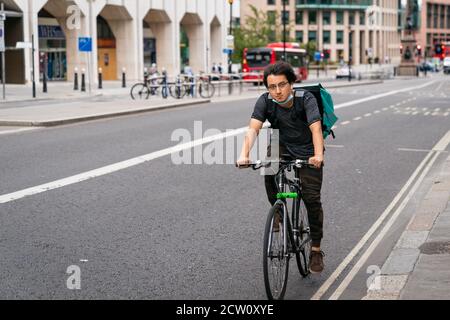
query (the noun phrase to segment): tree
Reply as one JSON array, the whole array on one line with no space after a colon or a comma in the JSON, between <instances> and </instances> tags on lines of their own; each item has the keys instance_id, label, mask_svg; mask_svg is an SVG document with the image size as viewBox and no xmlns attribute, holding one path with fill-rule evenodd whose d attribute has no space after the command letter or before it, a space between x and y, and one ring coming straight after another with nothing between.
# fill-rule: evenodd
<instances>
[{"instance_id":1,"label":"tree","mask_svg":"<svg viewBox=\"0 0 450 320\"><path fill-rule=\"evenodd\" d=\"M265 47L269 42L278 42L282 41L282 33L283 27L279 12L273 12L273 14L259 10L254 6L249 4L252 14L246 16L246 24L236 28L233 31L235 46L235 50L232 58L233 62L238 63L242 61L242 57L243 49L246 48ZM286 42L296 41L289 37L290 22L286 28L287 37Z\"/></svg>"},{"instance_id":2,"label":"tree","mask_svg":"<svg viewBox=\"0 0 450 320\"><path fill-rule=\"evenodd\" d=\"M317 46L315 41L310 41L305 44L301 44L301 48L306 49L307 52L308 62L310 62L314 61L314 55L317 49Z\"/></svg>"}]
</instances>

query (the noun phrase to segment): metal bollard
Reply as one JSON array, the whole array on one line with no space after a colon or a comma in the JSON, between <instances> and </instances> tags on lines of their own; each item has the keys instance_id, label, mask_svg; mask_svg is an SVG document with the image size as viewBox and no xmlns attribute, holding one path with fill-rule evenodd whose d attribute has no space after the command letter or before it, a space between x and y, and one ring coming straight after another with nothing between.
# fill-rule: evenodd
<instances>
[{"instance_id":1,"label":"metal bollard","mask_svg":"<svg viewBox=\"0 0 450 320\"><path fill-rule=\"evenodd\" d=\"M82 69L81 85L81 92L86 92L85 76L85 69Z\"/></svg>"},{"instance_id":2,"label":"metal bollard","mask_svg":"<svg viewBox=\"0 0 450 320\"><path fill-rule=\"evenodd\" d=\"M126 88L126 68L123 68L122 71L122 88Z\"/></svg>"},{"instance_id":3,"label":"metal bollard","mask_svg":"<svg viewBox=\"0 0 450 320\"><path fill-rule=\"evenodd\" d=\"M44 70L43 75L43 92L46 93L48 92L47 87L47 81L46 70Z\"/></svg>"},{"instance_id":4,"label":"metal bollard","mask_svg":"<svg viewBox=\"0 0 450 320\"><path fill-rule=\"evenodd\" d=\"M102 89L103 88L102 85L102 68L99 68L98 75L98 89Z\"/></svg>"},{"instance_id":5,"label":"metal bollard","mask_svg":"<svg viewBox=\"0 0 450 320\"><path fill-rule=\"evenodd\" d=\"M74 70L74 89L75 91L79 89L78 76L78 68L75 67Z\"/></svg>"}]
</instances>

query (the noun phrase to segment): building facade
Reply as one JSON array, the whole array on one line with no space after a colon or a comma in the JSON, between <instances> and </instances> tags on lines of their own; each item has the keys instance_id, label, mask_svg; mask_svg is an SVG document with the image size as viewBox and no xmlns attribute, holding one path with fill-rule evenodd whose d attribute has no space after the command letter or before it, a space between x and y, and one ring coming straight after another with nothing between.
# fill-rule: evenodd
<instances>
[{"instance_id":1,"label":"building facade","mask_svg":"<svg viewBox=\"0 0 450 320\"><path fill-rule=\"evenodd\" d=\"M95 82L100 68L105 80L119 80L124 70L128 80L143 79L144 68L156 63L160 72L163 67L172 75L179 74L187 63L196 72L209 70L213 62L227 64L227 55L222 51L226 46L230 9L228 1L220 0L27 0L0 0L4 4L7 17L5 23L6 57L6 83L28 83L31 79L33 60L34 59L36 80L42 78L44 70L49 80L72 80L76 69L79 74L82 70ZM91 54L80 50L79 41L83 37L89 37L93 40ZM34 36L35 54L33 58L31 48L16 49L17 42L31 43Z\"/></svg>"},{"instance_id":2,"label":"building facade","mask_svg":"<svg viewBox=\"0 0 450 320\"><path fill-rule=\"evenodd\" d=\"M400 54L399 50L402 24L399 12L401 5L401 0L284 0L286 8L284 15L288 18L290 29L289 37L300 43L305 44L310 41L314 41L318 50L330 50L330 61L348 61L351 56L353 64L369 63L369 58L373 61L400 63ZM273 11L278 12L282 17L283 0L241 0L241 24L245 24L245 15L251 15L249 4L268 12Z\"/></svg>"},{"instance_id":3,"label":"building facade","mask_svg":"<svg viewBox=\"0 0 450 320\"><path fill-rule=\"evenodd\" d=\"M435 45L442 43L450 43L450 0L423 0L421 4L420 17L420 28L418 33L416 36L418 45L420 45L422 49L422 56L426 58L433 57L435 54Z\"/></svg>"}]
</instances>

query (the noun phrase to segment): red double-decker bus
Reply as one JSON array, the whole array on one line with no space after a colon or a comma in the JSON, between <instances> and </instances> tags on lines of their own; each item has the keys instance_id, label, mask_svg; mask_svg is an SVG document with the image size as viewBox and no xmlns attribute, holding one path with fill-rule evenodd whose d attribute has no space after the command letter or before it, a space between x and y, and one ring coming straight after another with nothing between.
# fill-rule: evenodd
<instances>
[{"instance_id":1,"label":"red double-decker bus","mask_svg":"<svg viewBox=\"0 0 450 320\"><path fill-rule=\"evenodd\" d=\"M269 43L266 47L254 48L245 48L243 54L243 77L244 81L256 83L262 82L264 68L269 65L274 63L279 60L284 60L292 65L297 77L297 83L307 79L308 73L305 58L307 53L305 49L300 48L299 43L286 43L286 59L283 59L283 54L284 50L282 41L277 43Z\"/></svg>"}]
</instances>

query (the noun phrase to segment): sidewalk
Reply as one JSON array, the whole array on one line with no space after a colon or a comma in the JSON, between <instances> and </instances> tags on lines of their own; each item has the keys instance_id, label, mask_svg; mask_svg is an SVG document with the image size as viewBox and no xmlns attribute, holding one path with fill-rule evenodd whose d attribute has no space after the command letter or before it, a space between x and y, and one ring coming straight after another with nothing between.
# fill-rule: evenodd
<instances>
[{"instance_id":1,"label":"sidewalk","mask_svg":"<svg viewBox=\"0 0 450 320\"><path fill-rule=\"evenodd\" d=\"M263 87L244 86L242 90L237 86L233 87L233 92L229 96L227 87L217 88L215 97L208 99L186 97L180 100L170 97L166 99L151 97L147 100L141 101L132 100L129 94L129 88L104 89L102 93L103 100L116 99L112 101L104 101L96 96L88 96L84 99L79 99L80 93L69 93L72 88L67 84L61 84L62 91L51 95L53 99L52 103L46 104L41 100L35 103L19 100L7 102L0 105L0 126L18 127L23 126L38 126L43 127L61 125L71 123L133 114L158 110L212 102L214 103L256 98L267 89ZM364 85L380 83L380 81L333 81L321 83L327 88L331 88L347 86ZM18 92L24 88L17 88Z\"/></svg>"},{"instance_id":2,"label":"sidewalk","mask_svg":"<svg viewBox=\"0 0 450 320\"><path fill-rule=\"evenodd\" d=\"M43 93L43 87L42 83L36 85L36 98L33 98L32 93L32 84L22 85L6 84L6 91L5 100L2 99L2 88L0 85L0 105L5 104L12 104L19 101L24 102L42 101L64 99L89 99L98 96L113 96L129 95L132 84L127 82L127 88L122 88L122 83L119 81L105 81L103 84L103 89L98 89L97 85L93 85L89 93L89 86L86 84L86 91L82 93L80 85L78 90L74 90L74 84L70 82L47 82L47 93Z\"/></svg>"},{"instance_id":3,"label":"sidewalk","mask_svg":"<svg viewBox=\"0 0 450 320\"><path fill-rule=\"evenodd\" d=\"M433 300L450 300L450 157L449 155L430 189L384 264L379 277L378 288L374 287L369 288L368 293L363 300L416 300L420 299Z\"/></svg>"}]
</instances>

